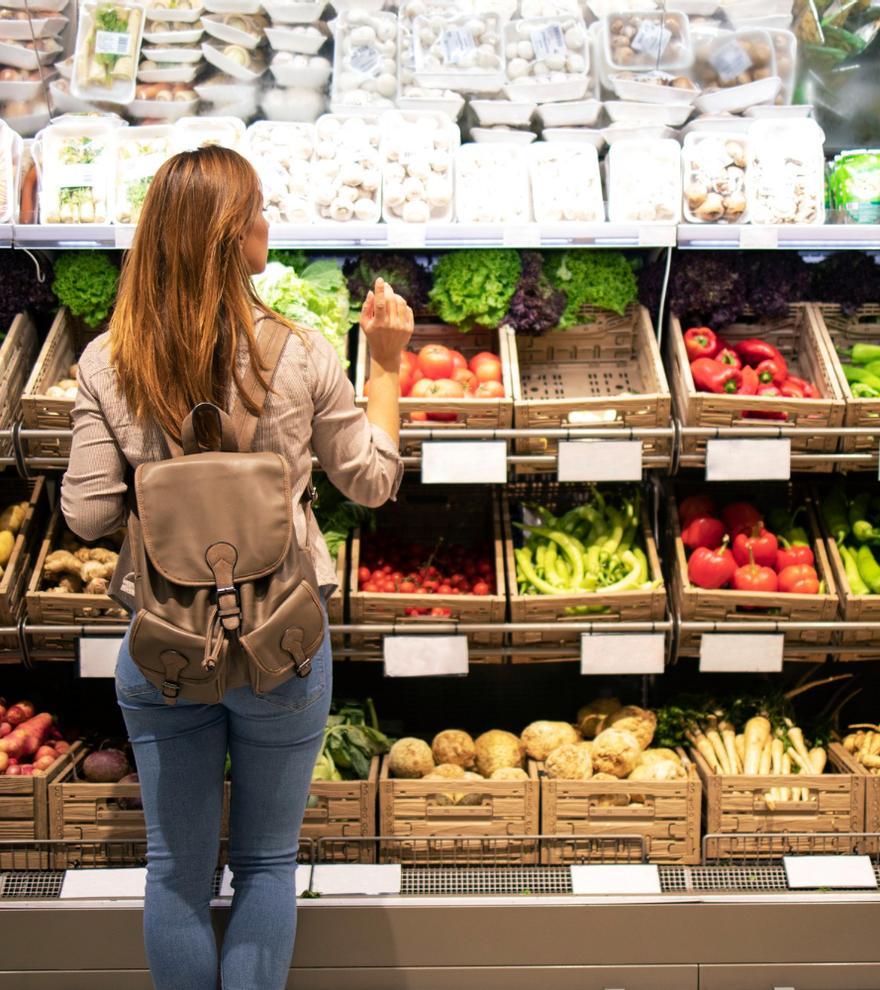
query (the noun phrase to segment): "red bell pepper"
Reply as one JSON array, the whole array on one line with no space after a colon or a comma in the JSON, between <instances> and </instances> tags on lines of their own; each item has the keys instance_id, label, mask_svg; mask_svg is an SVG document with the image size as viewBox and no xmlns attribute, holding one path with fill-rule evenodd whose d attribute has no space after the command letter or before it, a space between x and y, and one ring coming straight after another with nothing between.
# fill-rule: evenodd
<instances>
[{"instance_id":1,"label":"red bell pepper","mask_svg":"<svg viewBox=\"0 0 880 990\"><path fill-rule=\"evenodd\" d=\"M726 347L718 350L713 358L723 364L731 366L740 369L742 368L742 363L739 357L732 348Z\"/></svg>"},{"instance_id":2,"label":"red bell pepper","mask_svg":"<svg viewBox=\"0 0 880 990\"><path fill-rule=\"evenodd\" d=\"M778 421L787 421L788 417L788 413L783 411L753 410L749 410L744 413L744 418L758 419ZM758 386L756 395L764 397L775 398L780 398L784 396L781 391L777 386L770 384Z\"/></svg>"},{"instance_id":3,"label":"red bell pepper","mask_svg":"<svg viewBox=\"0 0 880 990\"><path fill-rule=\"evenodd\" d=\"M724 525L719 519L705 516L697 516L692 518L682 532L682 541L688 550L695 550L701 547L710 548L718 547L722 543L724 536Z\"/></svg>"},{"instance_id":4,"label":"red bell pepper","mask_svg":"<svg viewBox=\"0 0 880 990\"><path fill-rule=\"evenodd\" d=\"M725 541L721 546L714 550L703 547L699 548L693 552L688 562L688 576L691 582L698 587L710 590L716 590L726 585L731 581L736 570L736 562Z\"/></svg>"},{"instance_id":5,"label":"red bell pepper","mask_svg":"<svg viewBox=\"0 0 880 990\"><path fill-rule=\"evenodd\" d=\"M782 593L805 594L813 595L819 593L820 584L817 573L814 567L804 564L785 567L778 575L778 588Z\"/></svg>"},{"instance_id":6,"label":"red bell pepper","mask_svg":"<svg viewBox=\"0 0 880 990\"><path fill-rule=\"evenodd\" d=\"M750 531L742 531L735 536L732 551L737 564L744 568L750 561L764 567L774 567L777 559L778 543L776 536L765 528L759 523Z\"/></svg>"},{"instance_id":7,"label":"red bell pepper","mask_svg":"<svg viewBox=\"0 0 880 990\"><path fill-rule=\"evenodd\" d=\"M739 390L742 380L742 374L739 369L723 364L713 359L707 358L700 358L692 362L690 366L695 385L698 390L718 394L734 394Z\"/></svg>"},{"instance_id":8,"label":"red bell pepper","mask_svg":"<svg viewBox=\"0 0 880 990\"><path fill-rule=\"evenodd\" d=\"M686 527L692 519L702 516L707 517L717 516L716 506L711 497L704 495L687 496L679 505L678 514L682 527Z\"/></svg>"},{"instance_id":9,"label":"red bell pepper","mask_svg":"<svg viewBox=\"0 0 880 990\"><path fill-rule=\"evenodd\" d=\"M805 565L813 566L815 560L813 552L811 548L807 546L788 544L785 540L781 540L782 546L777 550L776 569L779 573L791 566Z\"/></svg>"},{"instance_id":10,"label":"red bell pepper","mask_svg":"<svg viewBox=\"0 0 880 990\"><path fill-rule=\"evenodd\" d=\"M820 398L819 393L813 384L799 377L795 376L789 375L784 384L790 384L800 389L803 393L803 398Z\"/></svg>"},{"instance_id":11,"label":"red bell pepper","mask_svg":"<svg viewBox=\"0 0 880 990\"><path fill-rule=\"evenodd\" d=\"M737 568L732 579L732 586L735 590L749 592L776 592L778 587L778 579L774 570L770 567L757 564L750 551L748 563Z\"/></svg>"},{"instance_id":12,"label":"red bell pepper","mask_svg":"<svg viewBox=\"0 0 880 990\"><path fill-rule=\"evenodd\" d=\"M773 345L765 341L755 338L748 338L737 343L734 348L744 364L755 367L763 361L772 359L785 360L780 351Z\"/></svg>"},{"instance_id":13,"label":"red bell pepper","mask_svg":"<svg viewBox=\"0 0 880 990\"><path fill-rule=\"evenodd\" d=\"M713 358L718 350L718 340L716 334L707 327L694 327L687 330L684 335L685 345L689 361L692 362L700 358Z\"/></svg>"},{"instance_id":14,"label":"red bell pepper","mask_svg":"<svg viewBox=\"0 0 880 990\"><path fill-rule=\"evenodd\" d=\"M756 394L760 386L759 380L755 370L747 366L741 369L741 376L740 385L736 394L741 395L752 395Z\"/></svg>"},{"instance_id":15,"label":"red bell pepper","mask_svg":"<svg viewBox=\"0 0 880 990\"><path fill-rule=\"evenodd\" d=\"M756 366L755 370L761 384L772 384L780 387L788 376L788 369L786 363L780 354L780 357L762 361Z\"/></svg>"},{"instance_id":16,"label":"red bell pepper","mask_svg":"<svg viewBox=\"0 0 880 990\"><path fill-rule=\"evenodd\" d=\"M722 511L721 517L731 538L735 538L740 532L752 532L757 527L763 527L763 516L752 504L744 502L729 503Z\"/></svg>"},{"instance_id":17,"label":"red bell pepper","mask_svg":"<svg viewBox=\"0 0 880 990\"><path fill-rule=\"evenodd\" d=\"M785 397L801 399L806 397L802 388L797 384L788 379L786 379L779 387L780 394Z\"/></svg>"}]
</instances>

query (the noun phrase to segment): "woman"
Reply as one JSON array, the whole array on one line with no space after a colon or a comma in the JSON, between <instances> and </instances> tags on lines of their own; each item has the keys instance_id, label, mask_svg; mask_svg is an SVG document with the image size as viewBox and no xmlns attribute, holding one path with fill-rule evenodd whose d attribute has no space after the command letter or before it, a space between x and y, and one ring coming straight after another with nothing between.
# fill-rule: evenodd
<instances>
[{"instance_id":1,"label":"woman","mask_svg":"<svg viewBox=\"0 0 880 990\"><path fill-rule=\"evenodd\" d=\"M216 990L219 972L224 990L276 990L285 986L295 938L295 863L300 826L330 700L332 667L327 635L306 679L296 677L260 697L241 681L214 706L182 701L170 707L134 664L123 641L116 672L116 690L136 759L147 826L148 852L144 931L148 959L156 990ZM259 321L277 318L256 297L249 278L267 265L268 230L258 177L248 162L231 150L211 147L177 155L159 169L150 187L122 277L109 333L90 344L81 358L70 464L62 485L61 506L69 527L84 540L95 540L124 525L126 480L132 466L170 456L162 430L179 441L181 422L196 404L209 401L229 410L249 366L266 379L257 341ZM258 426L252 449L277 451L290 463L299 546L309 547L325 600L335 586L335 570L311 513L304 514L300 499L310 476L312 449L332 482L355 501L376 507L395 495L403 471L398 452L399 357L412 332L412 311L381 279L365 302L361 324L371 346L370 392L366 414L354 405L353 390L330 344L319 334L292 325ZM209 909L213 874L217 865L226 751L233 767L229 849L234 895L219 963Z\"/></svg>"}]
</instances>

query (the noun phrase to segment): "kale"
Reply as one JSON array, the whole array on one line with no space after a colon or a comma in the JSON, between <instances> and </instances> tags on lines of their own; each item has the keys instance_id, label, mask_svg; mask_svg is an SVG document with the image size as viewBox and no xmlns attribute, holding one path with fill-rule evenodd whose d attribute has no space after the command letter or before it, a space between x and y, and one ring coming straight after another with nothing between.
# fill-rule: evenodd
<instances>
[{"instance_id":1,"label":"kale","mask_svg":"<svg viewBox=\"0 0 880 990\"><path fill-rule=\"evenodd\" d=\"M522 271L519 282L510 302L510 306L504 322L518 333L535 336L540 335L556 328L559 324L567 303L566 293L553 287L544 273L544 259L540 253L531 251L521 254Z\"/></svg>"},{"instance_id":2,"label":"kale","mask_svg":"<svg viewBox=\"0 0 880 990\"><path fill-rule=\"evenodd\" d=\"M791 304L807 301L812 295L812 269L796 251L769 251L744 254L738 259L742 265L746 281L746 291L747 303L756 316L765 319L775 319L785 317Z\"/></svg>"},{"instance_id":3,"label":"kale","mask_svg":"<svg viewBox=\"0 0 880 990\"><path fill-rule=\"evenodd\" d=\"M426 269L410 254L373 252L361 255L356 259L347 262L344 269L353 305L360 306L375 283L376 278L380 277L392 286L395 292L404 298L410 307L417 312L427 308L431 279Z\"/></svg>"},{"instance_id":4,"label":"kale","mask_svg":"<svg viewBox=\"0 0 880 990\"><path fill-rule=\"evenodd\" d=\"M57 302L51 291L52 275L51 267L43 256L40 260L40 267L44 277L43 283L38 281L36 267L32 259L23 251L6 251L3 264L0 268L0 335L5 334L17 313L28 312L41 328L47 323L49 315L57 309Z\"/></svg>"},{"instance_id":5,"label":"kale","mask_svg":"<svg viewBox=\"0 0 880 990\"><path fill-rule=\"evenodd\" d=\"M853 315L863 304L880 302L880 268L868 254L854 251L829 254L827 258L816 266L814 278L814 301L839 304L844 315Z\"/></svg>"}]
</instances>

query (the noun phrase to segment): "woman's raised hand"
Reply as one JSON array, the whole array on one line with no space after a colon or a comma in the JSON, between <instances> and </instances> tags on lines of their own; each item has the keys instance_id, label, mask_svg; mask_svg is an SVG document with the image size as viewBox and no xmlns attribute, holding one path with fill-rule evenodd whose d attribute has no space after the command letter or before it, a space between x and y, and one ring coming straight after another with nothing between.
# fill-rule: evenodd
<instances>
[{"instance_id":1,"label":"woman's raised hand","mask_svg":"<svg viewBox=\"0 0 880 990\"><path fill-rule=\"evenodd\" d=\"M377 278L373 290L369 292L362 308L360 324L369 343L371 358L386 370L395 372L399 370L401 353L407 345L413 332L414 320L412 310L401 296L394 293L392 286Z\"/></svg>"}]
</instances>

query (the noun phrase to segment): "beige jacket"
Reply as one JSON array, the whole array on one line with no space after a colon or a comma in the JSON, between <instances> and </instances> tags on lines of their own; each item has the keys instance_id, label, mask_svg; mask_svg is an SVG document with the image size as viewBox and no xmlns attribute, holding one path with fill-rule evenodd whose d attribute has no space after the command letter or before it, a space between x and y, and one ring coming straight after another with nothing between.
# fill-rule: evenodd
<instances>
[{"instance_id":1,"label":"beige jacket","mask_svg":"<svg viewBox=\"0 0 880 990\"><path fill-rule=\"evenodd\" d=\"M336 586L336 572L313 515L304 512L300 499L310 477L312 450L332 483L353 501L375 508L396 495L404 471L397 447L383 430L369 423L364 412L355 405L353 389L332 347L320 333L309 331L305 339L292 333L284 349L255 436L253 450L275 451L285 458L291 470L297 534L301 545L306 545L306 531L320 586ZM169 456L158 424L136 422L118 388L115 369L110 365L108 334L103 334L88 346L79 361L79 391L73 414L73 441L69 464L61 486L61 509L70 529L84 540L95 540L121 527L125 522L126 468ZM246 345L240 350L238 365L243 374L247 364Z\"/></svg>"}]
</instances>

